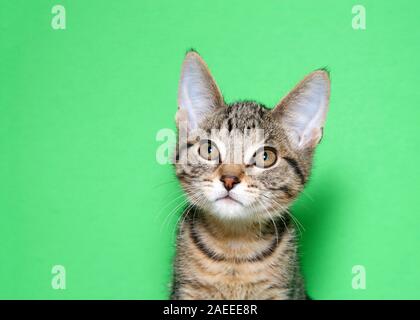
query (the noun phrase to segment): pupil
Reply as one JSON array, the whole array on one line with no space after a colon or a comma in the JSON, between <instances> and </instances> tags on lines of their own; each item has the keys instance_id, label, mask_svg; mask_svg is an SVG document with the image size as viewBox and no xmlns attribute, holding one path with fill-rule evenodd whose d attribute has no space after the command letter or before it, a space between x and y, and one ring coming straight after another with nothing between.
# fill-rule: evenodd
<instances>
[{"instance_id":1,"label":"pupil","mask_svg":"<svg viewBox=\"0 0 420 320\"><path fill-rule=\"evenodd\" d=\"M211 145L208 145L208 153L211 153L212 151L212 149Z\"/></svg>"},{"instance_id":2,"label":"pupil","mask_svg":"<svg viewBox=\"0 0 420 320\"><path fill-rule=\"evenodd\" d=\"M263 158L265 162L268 158L268 156L267 152L264 152L263 157Z\"/></svg>"}]
</instances>

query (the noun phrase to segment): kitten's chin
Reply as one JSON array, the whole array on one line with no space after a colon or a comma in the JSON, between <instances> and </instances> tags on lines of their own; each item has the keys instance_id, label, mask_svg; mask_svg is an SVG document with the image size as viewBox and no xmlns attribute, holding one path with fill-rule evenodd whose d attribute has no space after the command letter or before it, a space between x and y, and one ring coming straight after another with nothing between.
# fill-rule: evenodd
<instances>
[{"instance_id":1,"label":"kitten's chin","mask_svg":"<svg viewBox=\"0 0 420 320\"><path fill-rule=\"evenodd\" d=\"M220 218L225 220L243 218L249 218L249 213L247 209L239 202L231 198L223 198L213 202L212 209L212 213Z\"/></svg>"}]
</instances>

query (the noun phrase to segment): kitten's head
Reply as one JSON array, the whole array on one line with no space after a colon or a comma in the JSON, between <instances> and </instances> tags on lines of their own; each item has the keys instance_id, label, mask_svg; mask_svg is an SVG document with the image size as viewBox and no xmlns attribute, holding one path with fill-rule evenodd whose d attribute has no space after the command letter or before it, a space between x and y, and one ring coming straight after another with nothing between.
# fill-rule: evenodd
<instances>
[{"instance_id":1,"label":"kitten's head","mask_svg":"<svg viewBox=\"0 0 420 320\"><path fill-rule=\"evenodd\" d=\"M246 101L226 104L204 61L196 52L188 52L183 64L178 97L178 110L176 118L179 133L176 157L176 173L191 203L206 212L223 219L239 219L258 220L282 213L302 190L310 172L313 153L322 136L322 131L328 108L330 85L328 73L324 71L316 71L305 77L274 109L269 109L259 103Z\"/></svg>"}]
</instances>

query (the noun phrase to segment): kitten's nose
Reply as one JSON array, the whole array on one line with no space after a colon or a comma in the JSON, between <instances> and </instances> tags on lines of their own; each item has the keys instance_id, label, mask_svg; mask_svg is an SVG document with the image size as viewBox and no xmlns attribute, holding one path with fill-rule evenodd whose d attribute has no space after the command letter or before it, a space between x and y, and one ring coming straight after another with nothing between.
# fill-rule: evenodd
<instances>
[{"instance_id":1,"label":"kitten's nose","mask_svg":"<svg viewBox=\"0 0 420 320\"><path fill-rule=\"evenodd\" d=\"M241 181L240 180L237 176L227 175L222 175L220 179L223 183L226 190L229 191L237 184Z\"/></svg>"}]
</instances>

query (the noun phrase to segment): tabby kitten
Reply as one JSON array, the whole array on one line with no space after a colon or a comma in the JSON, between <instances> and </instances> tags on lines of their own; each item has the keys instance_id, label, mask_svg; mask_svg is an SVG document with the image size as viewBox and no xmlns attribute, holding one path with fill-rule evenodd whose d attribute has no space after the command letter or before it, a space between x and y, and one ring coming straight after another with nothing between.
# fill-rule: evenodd
<instances>
[{"instance_id":1,"label":"tabby kitten","mask_svg":"<svg viewBox=\"0 0 420 320\"><path fill-rule=\"evenodd\" d=\"M295 228L288 210L290 205L304 187L310 173L314 149L320 140L328 108L330 85L328 73L322 70L315 71L304 78L273 110L255 102L243 101L227 105L206 64L196 52L191 51L185 57L180 80L176 120L179 133L175 163L176 173L190 203L185 211L178 231L173 283L171 299L306 299L304 284L299 268Z\"/></svg>"}]
</instances>

